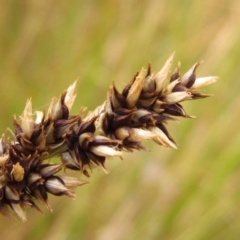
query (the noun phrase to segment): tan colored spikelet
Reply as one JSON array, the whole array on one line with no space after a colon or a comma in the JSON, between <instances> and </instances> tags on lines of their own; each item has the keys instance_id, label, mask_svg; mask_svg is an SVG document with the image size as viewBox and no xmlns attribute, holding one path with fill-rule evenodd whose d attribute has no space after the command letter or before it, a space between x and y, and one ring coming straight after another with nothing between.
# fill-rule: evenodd
<instances>
[{"instance_id":1,"label":"tan colored spikelet","mask_svg":"<svg viewBox=\"0 0 240 240\"><path fill-rule=\"evenodd\" d=\"M142 90L145 77L146 72L147 71L143 68L136 77L136 78L130 88L126 100L128 108L133 108L136 104L139 98L139 96Z\"/></svg>"},{"instance_id":2,"label":"tan colored spikelet","mask_svg":"<svg viewBox=\"0 0 240 240\"><path fill-rule=\"evenodd\" d=\"M31 135L33 131L34 123L33 119L32 106L31 99L28 99L24 110L23 113L20 118L21 118L21 127L24 134L29 138Z\"/></svg>"},{"instance_id":3,"label":"tan colored spikelet","mask_svg":"<svg viewBox=\"0 0 240 240\"><path fill-rule=\"evenodd\" d=\"M76 89L77 79L73 84L69 86L66 92L66 95L64 101L66 105L69 110L70 111L72 107L74 102L77 95L76 93Z\"/></svg>"},{"instance_id":4,"label":"tan colored spikelet","mask_svg":"<svg viewBox=\"0 0 240 240\"><path fill-rule=\"evenodd\" d=\"M175 53L172 53L161 70L155 74L154 79L155 77L156 87L156 91L159 92L161 91L166 81L169 74L170 69L172 65L173 60Z\"/></svg>"}]
</instances>

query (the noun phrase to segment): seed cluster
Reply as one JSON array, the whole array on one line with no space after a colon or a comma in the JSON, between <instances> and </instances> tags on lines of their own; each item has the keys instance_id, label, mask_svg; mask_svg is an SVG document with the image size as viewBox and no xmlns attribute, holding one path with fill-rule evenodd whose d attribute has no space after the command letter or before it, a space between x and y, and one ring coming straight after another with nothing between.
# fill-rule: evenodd
<instances>
[{"instance_id":1,"label":"seed cluster","mask_svg":"<svg viewBox=\"0 0 240 240\"><path fill-rule=\"evenodd\" d=\"M187 114L180 103L183 101L208 97L209 95L198 93L199 89L216 81L216 76L197 78L195 72L200 63L196 63L189 71L181 76L179 63L173 74L169 78L169 74L173 59L173 53L159 72L152 73L150 65L136 74L130 83L120 93L115 86L111 86L107 99L104 104L98 107L84 118L84 107L75 115L71 115L70 111L76 96L76 81L58 98L53 99L46 113L38 111L33 114L31 100L27 101L25 109L19 119L14 118L14 134L10 139L3 135L0 141L0 212L5 215L11 215L11 208L22 220L26 220L25 207L29 206L41 211L36 204L36 200L41 201L51 210L48 200L48 194L59 196L65 195L71 197L75 197L73 189L87 182L71 176L64 176L60 171L64 169L78 170L88 177L94 167L99 167L106 172L105 162L108 157L121 157L123 150L128 151L144 149L142 142L149 139L154 141L158 144L166 147L177 148L177 144L168 132L166 122L170 120L174 120L178 117L194 118ZM48 160L53 157L59 157L59 164L53 164Z\"/></svg>"}]
</instances>

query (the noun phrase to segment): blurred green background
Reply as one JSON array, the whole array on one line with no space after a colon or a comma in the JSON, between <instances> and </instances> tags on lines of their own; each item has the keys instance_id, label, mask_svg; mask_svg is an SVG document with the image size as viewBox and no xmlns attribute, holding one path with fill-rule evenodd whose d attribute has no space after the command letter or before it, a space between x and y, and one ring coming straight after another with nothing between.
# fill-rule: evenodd
<instances>
[{"instance_id":1,"label":"blurred green background","mask_svg":"<svg viewBox=\"0 0 240 240\"><path fill-rule=\"evenodd\" d=\"M240 27L239 22L240 0L209 0L181 1L155 0L146 1L130 0L96 1L38 0L26 1L2 0L0 4L0 30L1 116L0 129L3 133L7 127L12 128L13 114L20 115L28 98L32 97L35 110L46 110L52 97L59 95L78 77L78 95L72 113L76 113L82 105L92 109L104 101L110 84L114 81L120 90L142 66L152 63L153 70L159 70L172 51L176 51L174 63L182 62L182 73L189 69L196 61L205 60L198 70L198 76L216 75L220 77L220 81L201 92L216 94L213 98L183 103L188 113L197 116L197 120L181 119L179 124L169 123L170 131L179 145L178 150L167 149L151 143L145 144L152 152L138 152L124 155L124 162L117 159L108 161L107 166L111 173L107 175L97 169L93 172L90 183L76 190L77 199L73 200L66 197L50 197L50 202L55 212L51 213L42 204L43 216L34 210L27 209L28 221L15 223L0 216L0 227L1 239L26 240L66 240L70 239L103 240L139 240L172 239L177 240L240 239L240 135L239 131L240 113Z\"/></svg>"}]
</instances>

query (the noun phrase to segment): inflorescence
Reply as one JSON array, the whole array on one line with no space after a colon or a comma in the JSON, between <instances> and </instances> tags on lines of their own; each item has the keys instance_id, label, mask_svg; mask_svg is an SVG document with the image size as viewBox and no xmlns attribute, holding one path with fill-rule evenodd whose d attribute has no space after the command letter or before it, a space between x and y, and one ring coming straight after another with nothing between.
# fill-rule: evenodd
<instances>
[{"instance_id":1,"label":"inflorescence","mask_svg":"<svg viewBox=\"0 0 240 240\"><path fill-rule=\"evenodd\" d=\"M177 148L177 144L166 129L166 122L170 120L176 120L176 117L195 118L187 114L180 103L186 100L205 98L211 95L199 93L199 89L215 82L218 78L214 76L196 78L195 72L200 63L194 64L191 69L181 76L179 63L171 76L169 74L174 54L172 54L158 73L152 73L150 65L136 74L131 81L120 93L113 83L111 87L106 102L84 117L85 108L81 108L78 114L71 116L70 111L76 97L76 81L63 93L59 99L54 98L51 103L47 112L32 112L31 100L27 101L25 109L19 118L14 117L14 135L8 138L4 134L0 140L0 212L5 215L11 215L11 208L22 220L26 220L25 207L29 206L41 211L36 204L36 200L40 200L51 210L48 200L48 194L59 196L66 195L70 197L75 197L73 190L76 187L86 183L86 182L75 177L62 175L61 169L69 169L79 171L88 177L94 167L98 167L107 172L105 165L106 159L112 157L121 157L123 151L131 152L136 149L140 150L145 148L141 143L145 140L152 140L158 144L166 147ZM48 160L53 157L59 157L59 164L53 164Z\"/></svg>"}]
</instances>

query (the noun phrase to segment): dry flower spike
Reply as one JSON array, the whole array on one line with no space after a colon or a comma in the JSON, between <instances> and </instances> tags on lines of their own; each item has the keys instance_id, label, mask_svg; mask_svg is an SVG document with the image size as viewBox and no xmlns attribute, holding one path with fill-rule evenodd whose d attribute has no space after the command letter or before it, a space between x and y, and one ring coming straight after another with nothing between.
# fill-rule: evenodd
<instances>
[{"instance_id":1,"label":"dry flower spike","mask_svg":"<svg viewBox=\"0 0 240 240\"><path fill-rule=\"evenodd\" d=\"M187 114L181 104L182 101L208 97L209 95L198 93L201 88L218 81L216 76L196 78L196 70L200 63L196 63L189 71L181 76L179 63L173 74L169 76L174 54L172 54L158 73L152 73L150 65L136 74L130 83L120 92L116 89L115 85L111 86L107 99L104 104L100 106L83 118L85 109L80 109L79 113L71 116L70 111L76 96L76 81L58 98L53 99L46 114L38 111L33 114L31 100L27 101L26 106L19 120L15 117L14 122L15 131L13 136L8 139L3 135L0 141L0 212L10 217L11 209L24 221L26 220L25 207L30 206L40 211L35 202L38 200L43 202L50 211L51 209L48 200L48 194L59 196L65 195L69 197L75 197L73 192L74 188L87 182L70 176L62 176L61 169L66 168L78 171L89 177L93 168L98 167L107 172L105 165L106 159L110 157L121 157L123 150L128 151L144 149L142 142L150 139L160 145L177 149L177 145L165 126L167 121L174 120L178 117L194 118ZM53 157L58 157L60 164L53 164L48 160Z\"/></svg>"}]
</instances>

